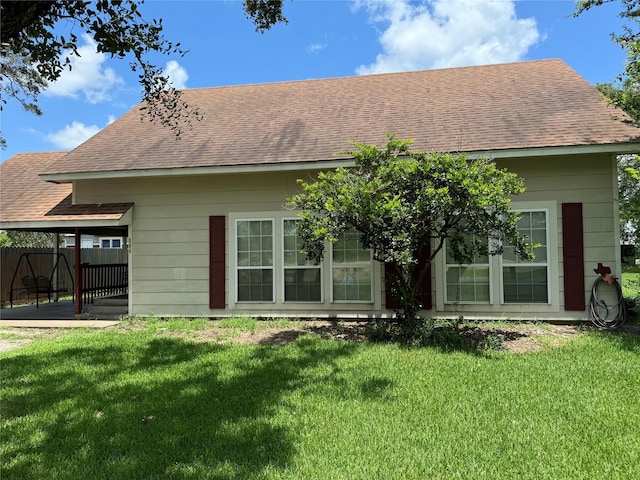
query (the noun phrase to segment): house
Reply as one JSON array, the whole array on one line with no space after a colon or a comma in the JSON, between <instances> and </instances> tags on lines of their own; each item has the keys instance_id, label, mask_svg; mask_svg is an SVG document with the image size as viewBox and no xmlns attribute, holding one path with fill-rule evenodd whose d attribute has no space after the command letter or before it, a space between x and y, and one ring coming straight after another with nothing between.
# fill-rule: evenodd
<instances>
[{"instance_id":1,"label":"house","mask_svg":"<svg viewBox=\"0 0 640 480\"><path fill-rule=\"evenodd\" d=\"M507 252L466 265L451 264L443 252L432 266L427 304L431 315L510 319L587 320L586 304L598 262L619 274L621 266L616 195L616 155L640 151L640 130L624 122L624 114L603 102L597 91L560 59L495 65L340 78L187 90L182 98L199 109L203 116L177 138L171 130L145 121L138 106L75 149L65 154L53 154L28 168L38 168L29 188L57 192L32 198L20 205L3 190L0 228L44 229L127 237L129 249L129 315L231 316L246 314L264 316L366 318L390 315L385 296L384 268L358 247L357 239L346 237L332 246L320 265L309 265L297 254L296 213L284 208L286 198L299 190L296 179L313 177L319 170L351 165L349 155L335 153L351 150L350 141L385 145L387 132L414 139L414 151L468 152L472 156L487 156L523 177L528 191L512 200L514 208L522 212L521 230L543 247L533 263L520 263ZM12 173L1 172L3 181L29 162L30 154L7 161Z\"/></svg>"},{"instance_id":2,"label":"house","mask_svg":"<svg viewBox=\"0 0 640 480\"><path fill-rule=\"evenodd\" d=\"M117 249L124 248L126 245L126 241L121 237L108 236L90 235L81 235L81 248L94 248ZM63 234L64 246L67 248L75 248L75 234Z\"/></svg>"}]
</instances>

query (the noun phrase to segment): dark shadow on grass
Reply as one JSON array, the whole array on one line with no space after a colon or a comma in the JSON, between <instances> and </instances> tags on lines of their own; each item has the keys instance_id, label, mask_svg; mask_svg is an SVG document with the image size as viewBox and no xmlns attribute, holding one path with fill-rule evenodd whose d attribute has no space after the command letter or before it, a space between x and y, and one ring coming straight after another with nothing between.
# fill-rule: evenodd
<instances>
[{"instance_id":1,"label":"dark shadow on grass","mask_svg":"<svg viewBox=\"0 0 640 480\"><path fill-rule=\"evenodd\" d=\"M57 345L55 349L14 355L2 361L2 410L4 454L2 460L2 479L99 479L208 478L225 479L258 477L266 470L287 468L296 450L296 426L272 421L286 406L285 395L301 387L305 369L350 355L357 346L344 342L324 342L302 338L286 347L274 346L237 347L206 343L196 344L179 339L165 338L122 344L114 336L101 340L96 335L84 347Z\"/></svg>"},{"instance_id":2,"label":"dark shadow on grass","mask_svg":"<svg viewBox=\"0 0 640 480\"><path fill-rule=\"evenodd\" d=\"M636 328L633 326L624 325L620 330L606 330L588 327L590 328L588 330L590 334L598 336L606 340L613 345L622 350L640 354L640 328Z\"/></svg>"},{"instance_id":3,"label":"dark shadow on grass","mask_svg":"<svg viewBox=\"0 0 640 480\"><path fill-rule=\"evenodd\" d=\"M504 349L505 342L513 341L526 336L528 334L507 329L493 328L484 328L472 325L467 325L454 321L447 321L441 322L425 319L417 322L411 327L398 322L384 320L371 322L365 329L365 334L369 341L376 343L394 343L406 348L433 348L443 352L461 352L484 357L490 352Z\"/></svg>"}]
</instances>

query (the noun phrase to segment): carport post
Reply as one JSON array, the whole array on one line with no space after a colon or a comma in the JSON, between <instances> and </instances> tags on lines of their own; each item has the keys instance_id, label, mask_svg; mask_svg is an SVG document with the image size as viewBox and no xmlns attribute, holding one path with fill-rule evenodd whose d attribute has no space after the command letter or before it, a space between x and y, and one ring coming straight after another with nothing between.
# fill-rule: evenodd
<instances>
[{"instance_id":1,"label":"carport post","mask_svg":"<svg viewBox=\"0 0 640 480\"><path fill-rule=\"evenodd\" d=\"M51 279L50 279L53 292L52 298L56 302L59 300L58 289L59 278L57 266L57 262L59 254L59 244L60 238L59 233L56 232L54 236L53 255L53 264L55 268Z\"/></svg>"},{"instance_id":2,"label":"carport post","mask_svg":"<svg viewBox=\"0 0 640 480\"><path fill-rule=\"evenodd\" d=\"M74 308L74 312L77 316L82 313L82 277L81 254L81 236L80 231L77 227L75 231L74 265L75 282L74 283L74 295L75 299Z\"/></svg>"}]
</instances>

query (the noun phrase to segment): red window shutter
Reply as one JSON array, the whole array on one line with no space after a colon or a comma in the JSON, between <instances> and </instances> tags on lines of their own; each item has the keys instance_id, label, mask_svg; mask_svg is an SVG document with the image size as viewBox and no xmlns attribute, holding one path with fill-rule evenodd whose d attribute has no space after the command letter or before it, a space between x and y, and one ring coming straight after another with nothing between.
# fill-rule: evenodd
<instances>
[{"instance_id":1,"label":"red window shutter","mask_svg":"<svg viewBox=\"0 0 640 480\"><path fill-rule=\"evenodd\" d=\"M211 216L209 219L209 249L210 303L210 308L215 309L225 308L225 222L225 216Z\"/></svg>"},{"instance_id":2,"label":"red window shutter","mask_svg":"<svg viewBox=\"0 0 640 480\"><path fill-rule=\"evenodd\" d=\"M562 203L563 253L564 277L564 302L566 311L585 311L584 261L583 234L583 222L582 203Z\"/></svg>"}]
</instances>

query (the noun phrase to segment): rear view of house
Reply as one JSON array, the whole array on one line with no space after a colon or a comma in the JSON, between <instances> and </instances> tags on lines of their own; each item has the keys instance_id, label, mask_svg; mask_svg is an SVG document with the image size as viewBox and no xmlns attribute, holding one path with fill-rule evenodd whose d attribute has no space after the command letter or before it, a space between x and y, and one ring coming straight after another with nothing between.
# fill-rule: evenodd
<instances>
[{"instance_id":1,"label":"rear view of house","mask_svg":"<svg viewBox=\"0 0 640 480\"><path fill-rule=\"evenodd\" d=\"M639 151L640 130L624 123L625 115L602 102L597 91L561 60L550 60L497 65L254 85L187 90L182 97L204 115L177 139L170 130L141 120L139 105L74 150L43 164L35 188L72 190L62 205L48 205L29 215L3 193L0 228L56 229L62 227L102 228L110 235L125 238L129 249L129 314L204 316L258 315L263 316L369 318L390 315L385 296L384 268L359 246L357 237L347 237L330 246L321 264L310 264L299 251L296 235L296 212L285 209L286 198L298 191L297 178L312 178L319 171L353 164L347 154L351 141L384 145L387 133L414 140L414 151L466 152L474 156L487 156L524 178L528 191L511 202L522 215L520 226L532 241L542 245L534 262L520 262L506 249L502 256L475 259L473 264L457 265L444 251L431 267L431 315L521 319L587 320L586 301L598 262L610 266L614 273L620 274L616 171L616 155ZM19 156L6 162L9 166L25 160Z\"/></svg>"}]
</instances>

